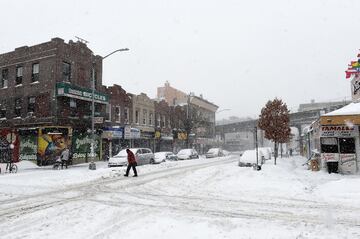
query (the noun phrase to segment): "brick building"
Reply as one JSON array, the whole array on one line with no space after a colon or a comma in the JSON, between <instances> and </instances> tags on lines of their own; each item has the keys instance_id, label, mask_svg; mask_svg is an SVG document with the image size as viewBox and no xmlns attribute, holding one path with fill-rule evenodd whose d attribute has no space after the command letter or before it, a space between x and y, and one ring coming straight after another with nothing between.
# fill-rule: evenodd
<instances>
[{"instance_id":1,"label":"brick building","mask_svg":"<svg viewBox=\"0 0 360 239\"><path fill-rule=\"evenodd\" d=\"M41 157L41 161L50 161L66 147L73 147L74 158L83 158L87 154L89 143L88 133L91 128L91 119L92 81L94 73L95 85L95 115L97 119L96 129L104 127L101 119L106 119L106 108L109 102L109 98L102 84L102 57L95 54L81 41L65 43L61 38L53 38L51 41L32 46L25 46L17 48L13 51L0 55L0 128L10 128L16 131L25 142L20 142L21 152L28 152L27 156L20 154L20 159L32 159ZM37 146L37 152L33 151Z\"/></svg>"},{"instance_id":2,"label":"brick building","mask_svg":"<svg viewBox=\"0 0 360 239\"><path fill-rule=\"evenodd\" d=\"M181 102L186 101L187 97L187 94L175 88L171 87L169 82L167 81L164 85L163 87L158 87L157 90L157 96L158 100L165 100L169 105L170 106L174 106L178 104Z\"/></svg>"},{"instance_id":3,"label":"brick building","mask_svg":"<svg viewBox=\"0 0 360 239\"><path fill-rule=\"evenodd\" d=\"M172 151L173 149L173 137L171 123L171 108L165 100L160 100L162 101L155 101L155 138L156 142L155 147L155 151L159 152L160 151Z\"/></svg>"},{"instance_id":4,"label":"brick building","mask_svg":"<svg viewBox=\"0 0 360 239\"><path fill-rule=\"evenodd\" d=\"M124 131L126 127L130 126L132 119L132 105L131 96L120 86L116 84L107 88L107 93L109 96L109 106L107 110L108 118L109 119L104 122L104 126L102 134L102 141L103 151L105 155L111 156L117 153L123 148L130 145L129 139L124 139Z\"/></svg>"}]
</instances>

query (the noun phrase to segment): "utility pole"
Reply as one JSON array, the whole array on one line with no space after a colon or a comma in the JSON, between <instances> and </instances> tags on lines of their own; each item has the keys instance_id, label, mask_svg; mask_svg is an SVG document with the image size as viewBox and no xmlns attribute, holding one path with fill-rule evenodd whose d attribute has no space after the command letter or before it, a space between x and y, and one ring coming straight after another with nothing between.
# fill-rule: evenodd
<instances>
[{"instance_id":1,"label":"utility pole","mask_svg":"<svg viewBox=\"0 0 360 239\"><path fill-rule=\"evenodd\" d=\"M95 120L94 122L95 114L95 71L95 61L93 61L92 64L92 103L91 122L91 143L90 150L91 164L94 165L95 155L95 134L94 130ZM102 56L102 60L117 52L123 51L127 51L130 49L126 48L121 48L123 49L118 49L114 51L103 57ZM89 167L90 169L90 164Z\"/></svg>"},{"instance_id":2,"label":"utility pole","mask_svg":"<svg viewBox=\"0 0 360 239\"><path fill-rule=\"evenodd\" d=\"M256 167L258 167L258 145L257 130L257 126L255 126L254 129L255 137L255 141L256 155Z\"/></svg>"}]
</instances>

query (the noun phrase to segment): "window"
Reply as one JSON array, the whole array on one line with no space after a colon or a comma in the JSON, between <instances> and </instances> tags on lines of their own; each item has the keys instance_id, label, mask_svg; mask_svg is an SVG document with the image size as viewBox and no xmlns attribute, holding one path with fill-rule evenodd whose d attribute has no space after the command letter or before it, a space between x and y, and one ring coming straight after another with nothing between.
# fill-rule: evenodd
<instances>
[{"instance_id":1,"label":"window","mask_svg":"<svg viewBox=\"0 0 360 239\"><path fill-rule=\"evenodd\" d=\"M111 121L111 113L112 105L110 104L106 104L105 110L106 112L106 119L104 120L108 121Z\"/></svg>"},{"instance_id":2,"label":"window","mask_svg":"<svg viewBox=\"0 0 360 239\"><path fill-rule=\"evenodd\" d=\"M138 108L135 112L135 123L138 124L139 124L139 112Z\"/></svg>"},{"instance_id":3,"label":"window","mask_svg":"<svg viewBox=\"0 0 360 239\"><path fill-rule=\"evenodd\" d=\"M129 121L129 108L126 107L124 110L124 113L125 123L128 123Z\"/></svg>"},{"instance_id":4,"label":"window","mask_svg":"<svg viewBox=\"0 0 360 239\"><path fill-rule=\"evenodd\" d=\"M22 66L18 66L17 68L16 66L16 85L18 85L22 84L23 71L23 67Z\"/></svg>"},{"instance_id":5,"label":"window","mask_svg":"<svg viewBox=\"0 0 360 239\"><path fill-rule=\"evenodd\" d=\"M161 123L162 124L162 128L164 128L165 127L166 119L165 115L163 115L163 119Z\"/></svg>"},{"instance_id":6,"label":"window","mask_svg":"<svg viewBox=\"0 0 360 239\"><path fill-rule=\"evenodd\" d=\"M157 116L157 125L155 126L160 127L161 117L161 116L159 113Z\"/></svg>"},{"instance_id":7,"label":"window","mask_svg":"<svg viewBox=\"0 0 360 239\"><path fill-rule=\"evenodd\" d=\"M36 63L32 65L32 82L37 82L39 79L39 63Z\"/></svg>"},{"instance_id":8,"label":"window","mask_svg":"<svg viewBox=\"0 0 360 239\"><path fill-rule=\"evenodd\" d=\"M151 111L149 114L149 125L153 125L153 120L152 122L153 117L153 113Z\"/></svg>"},{"instance_id":9,"label":"window","mask_svg":"<svg viewBox=\"0 0 360 239\"><path fill-rule=\"evenodd\" d=\"M76 105L76 100L74 98L70 98L69 105L71 108L76 108L77 104Z\"/></svg>"},{"instance_id":10,"label":"window","mask_svg":"<svg viewBox=\"0 0 360 239\"><path fill-rule=\"evenodd\" d=\"M21 103L21 98L16 98L15 101L15 107L14 111L15 117L21 117L21 107L22 101Z\"/></svg>"},{"instance_id":11,"label":"window","mask_svg":"<svg viewBox=\"0 0 360 239\"><path fill-rule=\"evenodd\" d=\"M337 138L321 138L321 152L324 153L338 153L338 147Z\"/></svg>"},{"instance_id":12,"label":"window","mask_svg":"<svg viewBox=\"0 0 360 239\"><path fill-rule=\"evenodd\" d=\"M0 87L3 88L7 88L8 86L8 69L3 69L1 73L1 80L0 84L1 83Z\"/></svg>"},{"instance_id":13,"label":"window","mask_svg":"<svg viewBox=\"0 0 360 239\"><path fill-rule=\"evenodd\" d=\"M68 82L70 81L71 75L71 65L69 63L63 62L62 73L62 80Z\"/></svg>"},{"instance_id":14,"label":"window","mask_svg":"<svg viewBox=\"0 0 360 239\"><path fill-rule=\"evenodd\" d=\"M0 105L0 118L6 118L6 104L5 100L1 102Z\"/></svg>"},{"instance_id":15,"label":"window","mask_svg":"<svg viewBox=\"0 0 360 239\"><path fill-rule=\"evenodd\" d=\"M355 139L353 138L339 138L340 152L340 153L345 154L355 154Z\"/></svg>"},{"instance_id":16,"label":"window","mask_svg":"<svg viewBox=\"0 0 360 239\"><path fill-rule=\"evenodd\" d=\"M120 106L116 106L115 109L115 122L116 122L120 123L121 117L121 110Z\"/></svg>"},{"instance_id":17,"label":"window","mask_svg":"<svg viewBox=\"0 0 360 239\"><path fill-rule=\"evenodd\" d=\"M143 110L143 125L146 125L147 117L147 110Z\"/></svg>"},{"instance_id":18,"label":"window","mask_svg":"<svg viewBox=\"0 0 360 239\"><path fill-rule=\"evenodd\" d=\"M31 96L32 97L28 97L28 112L35 112L35 97Z\"/></svg>"},{"instance_id":19,"label":"window","mask_svg":"<svg viewBox=\"0 0 360 239\"><path fill-rule=\"evenodd\" d=\"M92 86L94 80L94 87L96 88L97 82L97 73L95 69L96 68L92 68L90 74L91 78L90 76L90 85ZM93 78L94 76L94 79Z\"/></svg>"}]
</instances>

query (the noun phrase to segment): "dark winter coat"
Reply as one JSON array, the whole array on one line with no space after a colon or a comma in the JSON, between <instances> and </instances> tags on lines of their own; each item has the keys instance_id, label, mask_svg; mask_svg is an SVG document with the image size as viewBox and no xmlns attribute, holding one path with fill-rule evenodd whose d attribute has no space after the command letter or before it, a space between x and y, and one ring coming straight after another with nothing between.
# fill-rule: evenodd
<instances>
[{"instance_id":1,"label":"dark winter coat","mask_svg":"<svg viewBox=\"0 0 360 239\"><path fill-rule=\"evenodd\" d=\"M136 159L134 153L130 150L128 150L127 152L128 156L127 154L128 163L130 164L132 164L136 163Z\"/></svg>"}]
</instances>

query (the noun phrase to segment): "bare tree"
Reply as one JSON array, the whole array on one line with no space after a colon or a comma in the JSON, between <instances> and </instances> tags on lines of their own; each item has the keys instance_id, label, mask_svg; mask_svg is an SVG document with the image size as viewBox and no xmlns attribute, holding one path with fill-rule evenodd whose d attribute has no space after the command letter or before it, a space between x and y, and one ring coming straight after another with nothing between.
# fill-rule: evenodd
<instances>
[{"instance_id":1,"label":"bare tree","mask_svg":"<svg viewBox=\"0 0 360 239\"><path fill-rule=\"evenodd\" d=\"M289 111L285 103L280 99L275 98L273 101L268 101L266 105L262 108L258 123L259 128L265 131L265 138L274 141L274 154L275 160L274 162L276 166L276 160L278 152L278 144L283 143L288 141L290 137L289 116Z\"/></svg>"}]
</instances>

